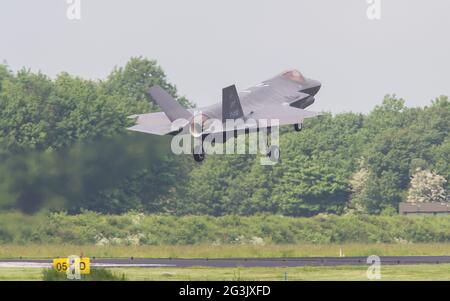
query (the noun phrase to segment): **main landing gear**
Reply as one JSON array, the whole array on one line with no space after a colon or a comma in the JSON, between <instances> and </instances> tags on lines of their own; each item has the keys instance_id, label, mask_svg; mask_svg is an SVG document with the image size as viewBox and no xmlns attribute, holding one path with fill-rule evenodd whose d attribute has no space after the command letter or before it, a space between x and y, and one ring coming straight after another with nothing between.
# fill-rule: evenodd
<instances>
[{"instance_id":1,"label":"main landing gear","mask_svg":"<svg viewBox=\"0 0 450 301\"><path fill-rule=\"evenodd\" d=\"M275 163L279 161L280 159L280 148L276 145L270 145L268 139L270 135L271 131L271 130L270 126L267 130L268 134L266 144L267 142L267 151L266 155L269 159L271 161ZM205 159L205 152L203 147L203 143L200 145L196 145L193 150L193 157L196 162L203 162ZM296 124L296 129L297 129L297 125L301 129L301 124L300 126Z\"/></svg>"},{"instance_id":2,"label":"main landing gear","mask_svg":"<svg viewBox=\"0 0 450 301\"><path fill-rule=\"evenodd\" d=\"M280 158L280 150L278 146L274 145L273 145L268 148L267 157L268 157L270 161L274 162L278 162L278 161Z\"/></svg>"},{"instance_id":3,"label":"main landing gear","mask_svg":"<svg viewBox=\"0 0 450 301\"><path fill-rule=\"evenodd\" d=\"M203 148L203 145L199 145L201 146L196 146L194 149L193 156L195 161L200 163L200 162L204 161L205 157L205 152Z\"/></svg>"},{"instance_id":4,"label":"main landing gear","mask_svg":"<svg viewBox=\"0 0 450 301\"><path fill-rule=\"evenodd\" d=\"M271 162L276 163L279 161L280 157L280 148L276 145L270 145L269 140L269 136L271 136L271 132L272 128L268 126L267 131L267 136L266 140L267 146L267 154L266 154L268 158Z\"/></svg>"},{"instance_id":5,"label":"main landing gear","mask_svg":"<svg viewBox=\"0 0 450 301\"><path fill-rule=\"evenodd\" d=\"M303 127L303 124L299 123L301 124L294 124L294 129L297 133L298 132L302 131Z\"/></svg>"}]
</instances>

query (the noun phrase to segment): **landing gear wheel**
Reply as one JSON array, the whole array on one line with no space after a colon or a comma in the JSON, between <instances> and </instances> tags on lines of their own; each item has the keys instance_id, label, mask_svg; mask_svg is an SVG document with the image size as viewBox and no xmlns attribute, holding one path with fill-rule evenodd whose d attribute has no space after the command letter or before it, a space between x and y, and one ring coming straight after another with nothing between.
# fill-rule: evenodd
<instances>
[{"instance_id":1,"label":"landing gear wheel","mask_svg":"<svg viewBox=\"0 0 450 301\"><path fill-rule=\"evenodd\" d=\"M204 151L203 146L199 146L200 147L196 147L194 150L193 156L195 161L197 162L201 162L205 159L205 155Z\"/></svg>"},{"instance_id":2,"label":"landing gear wheel","mask_svg":"<svg viewBox=\"0 0 450 301\"><path fill-rule=\"evenodd\" d=\"M294 127L295 131L299 132L302 131L303 127L303 124L299 123L301 124L294 124Z\"/></svg>"},{"instance_id":3,"label":"landing gear wheel","mask_svg":"<svg viewBox=\"0 0 450 301\"><path fill-rule=\"evenodd\" d=\"M200 162L204 161L205 157L205 155L203 154L193 154L194 159L195 161L200 163Z\"/></svg>"},{"instance_id":4,"label":"landing gear wheel","mask_svg":"<svg viewBox=\"0 0 450 301\"><path fill-rule=\"evenodd\" d=\"M278 146L273 145L271 146L270 146L268 150L267 155L270 161L274 162L278 162L280 158L280 150Z\"/></svg>"}]
</instances>

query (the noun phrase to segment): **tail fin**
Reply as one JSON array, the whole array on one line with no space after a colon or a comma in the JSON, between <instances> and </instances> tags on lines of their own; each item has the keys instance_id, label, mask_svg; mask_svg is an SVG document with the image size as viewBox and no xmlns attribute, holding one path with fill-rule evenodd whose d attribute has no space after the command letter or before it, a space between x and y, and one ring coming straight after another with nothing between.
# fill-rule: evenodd
<instances>
[{"instance_id":1,"label":"tail fin","mask_svg":"<svg viewBox=\"0 0 450 301\"><path fill-rule=\"evenodd\" d=\"M222 108L222 121L224 122L228 119L233 119L233 120L245 117L244 115L235 84L231 86L223 89Z\"/></svg>"},{"instance_id":2,"label":"tail fin","mask_svg":"<svg viewBox=\"0 0 450 301\"><path fill-rule=\"evenodd\" d=\"M175 99L159 86L152 86L148 92L152 98L161 108L167 116L172 122L178 119L184 119L189 120L193 115L186 109L181 106Z\"/></svg>"}]
</instances>

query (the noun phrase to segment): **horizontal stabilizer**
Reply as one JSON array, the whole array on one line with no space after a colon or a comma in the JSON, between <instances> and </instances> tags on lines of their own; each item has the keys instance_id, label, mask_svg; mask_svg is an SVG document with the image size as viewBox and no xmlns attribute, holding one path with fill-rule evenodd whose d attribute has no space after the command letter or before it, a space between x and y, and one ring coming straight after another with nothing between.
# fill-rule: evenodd
<instances>
[{"instance_id":1,"label":"horizontal stabilizer","mask_svg":"<svg viewBox=\"0 0 450 301\"><path fill-rule=\"evenodd\" d=\"M159 112L155 113L151 113L131 116L129 117L136 119L136 125L132 126L128 130L140 132L157 135L166 135L176 133L186 125L187 121L184 123L174 123L169 120L167 116L164 112Z\"/></svg>"}]
</instances>

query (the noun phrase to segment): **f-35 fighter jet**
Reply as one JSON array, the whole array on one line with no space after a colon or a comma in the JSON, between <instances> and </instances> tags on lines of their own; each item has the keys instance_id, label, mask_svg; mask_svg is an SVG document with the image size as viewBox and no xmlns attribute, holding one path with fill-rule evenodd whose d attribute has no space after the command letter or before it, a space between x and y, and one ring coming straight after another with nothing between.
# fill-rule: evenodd
<instances>
[{"instance_id":1,"label":"f-35 fighter jet","mask_svg":"<svg viewBox=\"0 0 450 301\"><path fill-rule=\"evenodd\" d=\"M320 115L319 113L303 110L314 103L316 95L321 87L321 83L316 80L306 78L298 70L290 70L243 91L238 92L235 85L230 86L223 89L222 102L206 107L194 110L185 109L171 96L159 86L149 88L150 97L159 105L163 112L152 113L129 116L136 119L136 125L127 129L135 131L158 135L176 135L182 133L186 133L203 140L209 135L224 136L231 131L236 135L243 132L247 133L252 130L260 130L258 123L253 123L253 126L246 126L245 131L240 131L236 127L232 128L227 127L228 121L246 120L277 120L277 126L288 125L293 125L296 131L301 131L304 119ZM193 150L194 159L199 162L204 161L205 153L202 146ZM278 161L279 153L279 148L268 150L268 156L274 156ZM219 120L223 127L212 126L212 120ZM270 130L271 124L264 122L266 129Z\"/></svg>"}]
</instances>

